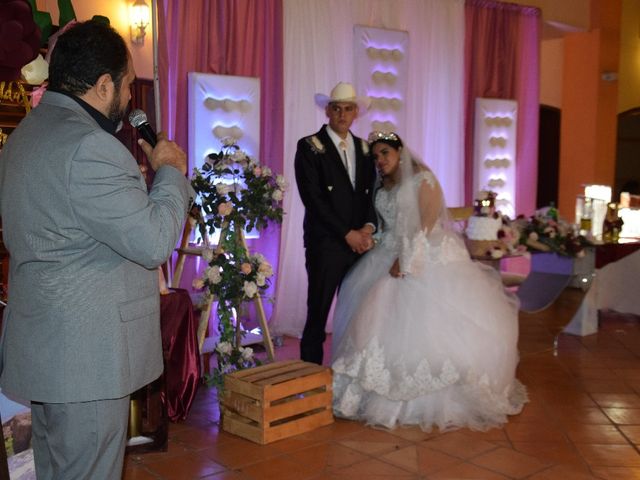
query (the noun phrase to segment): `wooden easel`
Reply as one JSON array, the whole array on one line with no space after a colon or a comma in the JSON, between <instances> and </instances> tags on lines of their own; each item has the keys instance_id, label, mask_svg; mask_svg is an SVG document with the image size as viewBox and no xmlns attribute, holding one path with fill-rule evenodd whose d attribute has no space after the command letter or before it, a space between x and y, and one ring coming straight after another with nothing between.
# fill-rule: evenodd
<instances>
[{"instance_id":1,"label":"wooden easel","mask_svg":"<svg viewBox=\"0 0 640 480\"><path fill-rule=\"evenodd\" d=\"M178 288L183 271L185 262L187 256L202 256L203 247L189 247L189 239L193 230L196 225L196 219L191 216L189 216L184 228L179 249L176 249L178 255L171 283L171 287ZM204 363L205 372L208 371L209 359L215 347L212 337L207 336L210 315L214 298L210 293L205 296L205 302L201 307L201 313L197 333L199 349ZM266 350L269 361L274 361L275 358L273 345L267 323L261 297L256 294L254 301L262 334L262 342ZM237 230L236 234L240 243L248 254L248 249L243 230ZM236 326L238 335L240 335L240 324Z\"/></svg>"}]
</instances>

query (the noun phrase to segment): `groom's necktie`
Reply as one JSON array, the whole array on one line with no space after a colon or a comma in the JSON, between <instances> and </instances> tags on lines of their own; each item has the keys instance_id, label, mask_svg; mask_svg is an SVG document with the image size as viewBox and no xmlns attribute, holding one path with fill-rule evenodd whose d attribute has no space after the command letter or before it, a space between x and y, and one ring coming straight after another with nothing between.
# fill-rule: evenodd
<instances>
[{"instance_id":1,"label":"groom's necktie","mask_svg":"<svg viewBox=\"0 0 640 480\"><path fill-rule=\"evenodd\" d=\"M352 165L349 158L347 145L345 141L341 140L339 144L339 147L341 151L341 155L345 168L347 172L352 185L355 189L353 170L352 169Z\"/></svg>"}]
</instances>

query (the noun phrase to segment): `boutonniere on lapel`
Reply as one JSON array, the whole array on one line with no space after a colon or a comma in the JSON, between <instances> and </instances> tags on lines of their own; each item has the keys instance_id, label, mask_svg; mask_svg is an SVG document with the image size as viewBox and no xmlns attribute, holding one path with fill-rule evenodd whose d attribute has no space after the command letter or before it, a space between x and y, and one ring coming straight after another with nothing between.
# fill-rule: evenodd
<instances>
[{"instance_id":1,"label":"boutonniere on lapel","mask_svg":"<svg viewBox=\"0 0 640 480\"><path fill-rule=\"evenodd\" d=\"M364 155L368 155L369 153L369 147L368 142L363 139L362 140L362 148Z\"/></svg>"},{"instance_id":2,"label":"boutonniere on lapel","mask_svg":"<svg viewBox=\"0 0 640 480\"><path fill-rule=\"evenodd\" d=\"M314 136L307 137L306 140L311 147L312 151L316 154L324 154L326 150L325 146L324 145L316 135L312 135Z\"/></svg>"},{"instance_id":3,"label":"boutonniere on lapel","mask_svg":"<svg viewBox=\"0 0 640 480\"><path fill-rule=\"evenodd\" d=\"M328 191L331 192L333 190L333 186L332 185L328 185L330 186L327 186Z\"/></svg>"}]
</instances>

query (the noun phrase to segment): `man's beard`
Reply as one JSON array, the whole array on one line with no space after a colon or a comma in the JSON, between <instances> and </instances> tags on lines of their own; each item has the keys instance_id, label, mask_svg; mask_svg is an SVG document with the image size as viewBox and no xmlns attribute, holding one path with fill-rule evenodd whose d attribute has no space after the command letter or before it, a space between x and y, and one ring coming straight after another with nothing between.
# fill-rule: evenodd
<instances>
[{"instance_id":1,"label":"man's beard","mask_svg":"<svg viewBox=\"0 0 640 480\"><path fill-rule=\"evenodd\" d=\"M119 90L115 95L109 107L109 111L108 118L116 125L120 123L125 117L128 109L128 105L126 105L121 109L120 104L121 98Z\"/></svg>"}]
</instances>

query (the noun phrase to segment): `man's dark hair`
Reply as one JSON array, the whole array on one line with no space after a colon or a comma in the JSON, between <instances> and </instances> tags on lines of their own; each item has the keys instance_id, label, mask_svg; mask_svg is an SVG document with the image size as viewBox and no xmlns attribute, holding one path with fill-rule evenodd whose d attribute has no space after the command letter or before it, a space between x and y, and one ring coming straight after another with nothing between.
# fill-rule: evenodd
<instances>
[{"instance_id":1,"label":"man's dark hair","mask_svg":"<svg viewBox=\"0 0 640 480\"><path fill-rule=\"evenodd\" d=\"M74 26L60 36L57 41L53 50L49 67L49 89L56 91L62 91L78 96L82 95L94 85L100 76L107 73L111 75L116 89L120 89L120 84L128 69L128 50L124 40L113 28L100 22L94 21L87 21Z\"/></svg>"}]
</instances>

